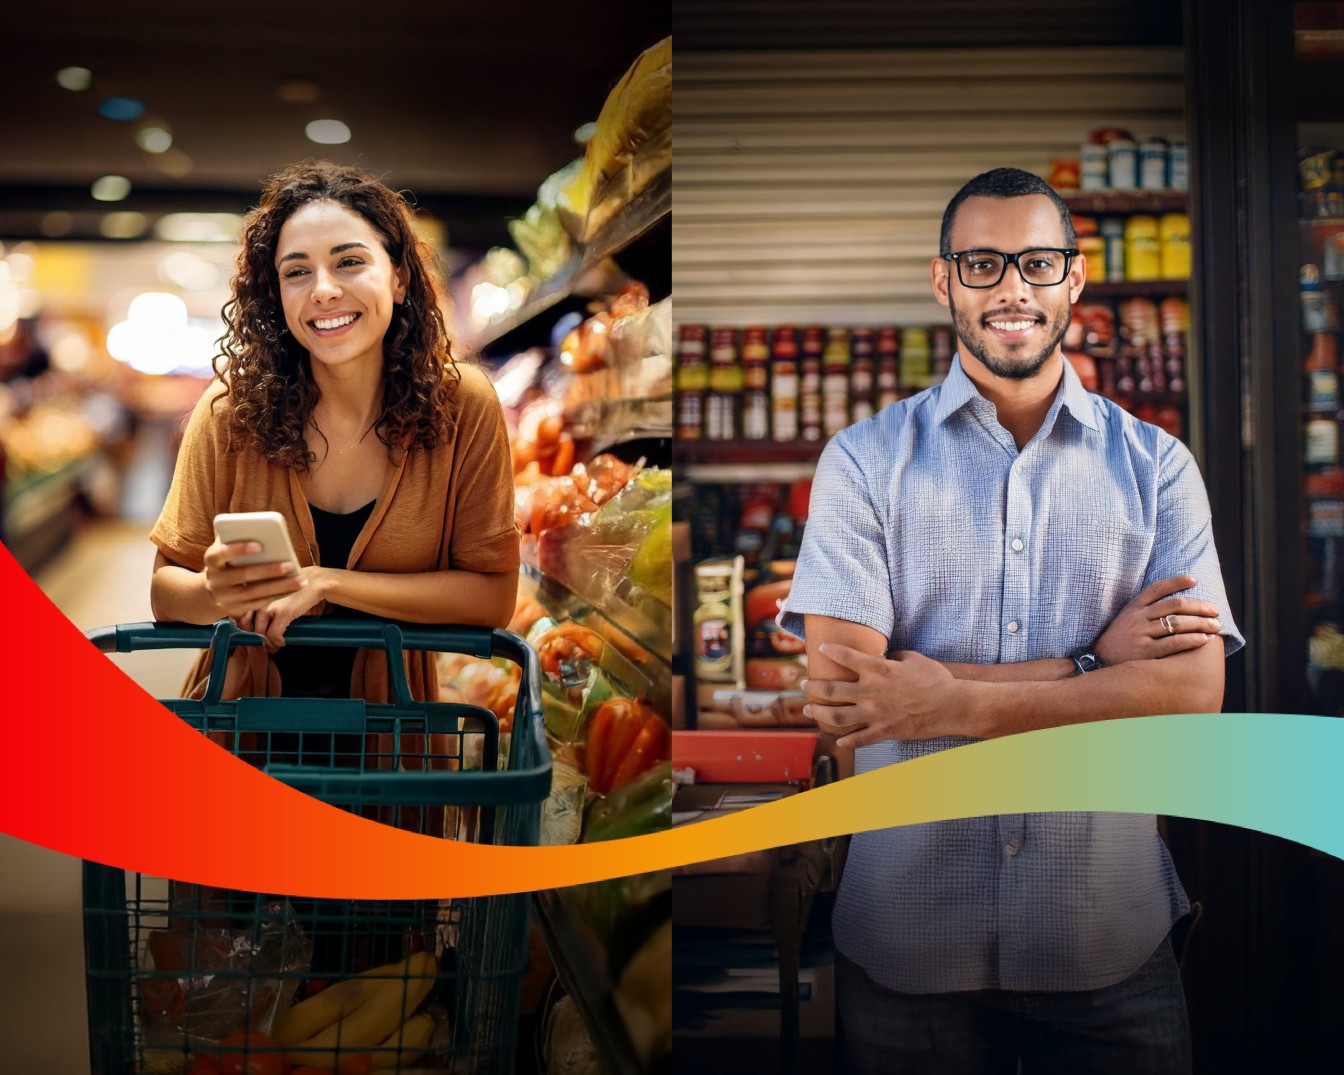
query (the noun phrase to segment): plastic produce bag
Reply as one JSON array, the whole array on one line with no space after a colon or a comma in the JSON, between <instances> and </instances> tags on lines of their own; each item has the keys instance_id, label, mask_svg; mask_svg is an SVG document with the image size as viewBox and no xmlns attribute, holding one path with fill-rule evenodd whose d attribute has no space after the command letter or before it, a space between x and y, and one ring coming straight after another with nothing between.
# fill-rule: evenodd
<instances>
[{"instance_id":1,"label":"plastic produce bag","mask_svg":"<svg viewBox=\"0 0 1344 1075\"><path fill-rule=\"evenodd\" d=\"M198 920L147 931L140 957L139 987L146 1045L164 1049L199 1048L217 1045L231 1034L245 1029L269 1035L276 1016L291 1005L301 974L308 972L313 948L287 900L266 904L252 929L213 928Z\"/></svg>"}]
</instances>

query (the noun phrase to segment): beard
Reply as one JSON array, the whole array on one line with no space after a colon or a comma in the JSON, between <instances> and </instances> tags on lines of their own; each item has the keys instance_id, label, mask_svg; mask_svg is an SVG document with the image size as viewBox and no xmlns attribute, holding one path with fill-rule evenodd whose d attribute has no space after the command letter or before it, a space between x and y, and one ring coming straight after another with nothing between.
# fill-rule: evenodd
<instances>
[{"instance_id":1,"label":"beard","mask_svg":"<svg viewBox=\"0 0 1344 1075\"><path fill-rule=\"evenodd\" d=\"M1013 354L1007 358L1001 358L990 351L992 341L984 328L973 324L969 315L959 310L949 292L949 303L958 339L991 374L1009 380L1026 380L1035 376L1059 346L1067 332L1071 319L1071 308L1066 306L1052 321L1046 322L1046 341L1039 352L1022 354L1012 344ZM1022 314L1013 314L1020 318Z\"/></svg>"}]
</instances>

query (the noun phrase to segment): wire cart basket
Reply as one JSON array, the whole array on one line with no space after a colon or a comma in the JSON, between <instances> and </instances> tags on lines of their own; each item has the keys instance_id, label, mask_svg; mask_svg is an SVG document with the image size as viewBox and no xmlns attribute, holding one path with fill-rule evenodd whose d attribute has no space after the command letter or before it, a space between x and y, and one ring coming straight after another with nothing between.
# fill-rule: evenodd
<instances>
[{"instance_id":1,"label":"wire cart basket","mask_svg":"<svg viewBox=\"0 0 1344 1075\"><path fill-rule=\"evenodd\" d=\"M528 956L529 894L405 901L312 899L211 888L84 863L84 930L92 1075L279 1075L286 1070L355 1075L370 1072L512 1073L520 987ZM289 645L365 647L387 651L393 703L376 704L357 699L260 698L222 699L226 663L233 645L261 645L263 640L226 620L212 626L143 623L100 628L85 634L102 652L212 647L211 670L203 699L162 702L187 724L294 788L348 811L425 834L502 845L535 845L550 780L536 653L509 631L325 618L291 625L285 636ZM400 654L405 650L452 652L511 660L523 671L510 735L502 738L498 718L480 705L412 700Z\"/></svg>"}]
</instances>

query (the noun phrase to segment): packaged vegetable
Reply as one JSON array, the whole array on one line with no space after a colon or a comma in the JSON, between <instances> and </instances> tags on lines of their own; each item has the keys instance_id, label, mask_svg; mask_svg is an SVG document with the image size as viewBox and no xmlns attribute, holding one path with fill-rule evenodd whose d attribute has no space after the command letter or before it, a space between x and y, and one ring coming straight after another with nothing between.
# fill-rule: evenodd
<instances>
[{"instance_id":1,"label":"packaged vegetable","mask_svg":"<svg viewBox=\"0 0 1344 1075\"><path fill-rule=\"evenodd\" d=\"M588 723L585 759L591 789L600 794L606 794L622 787L670 755L670 730L658 714L642 702L626 698L614 698L600 704Z\"/></svg>"}]
</instances>

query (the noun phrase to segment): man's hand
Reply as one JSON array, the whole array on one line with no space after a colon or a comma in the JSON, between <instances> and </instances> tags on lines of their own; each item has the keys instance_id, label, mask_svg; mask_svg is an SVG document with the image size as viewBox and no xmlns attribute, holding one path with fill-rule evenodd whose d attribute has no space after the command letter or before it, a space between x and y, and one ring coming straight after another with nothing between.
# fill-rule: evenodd
<instances>
[{"instance_id":1,"label":"man's hand","mask_svg":"<svg viewBox=\"0 0 1344 1075\"><path fill-rule=\"evenodd\" d=\"M836 746L851 750L892 738L912 740L959 733L955 724L959 708L959 681L941 664L914 651L901 651L893 659L871 655L838 643L823 643L819 648L823 656L857 676L853 682L829 679L809 679L802 684L810 700L803 713L817 722L821 729L839 737Z\"/></svg>"},{"instance_id":2,"label":"man's hand","mask_svg":"<svg viewBox=\"0 0 1344 1075\"><path fill-rule=\"evenodd\" d=\"M1203 646L1221 630L1217 607L1206 601L1178 595L1178 591L1191 588L1198 583L1192 576L1176 576L1152 583L1118 613L1097 641L1095 651L1105 664L1114 665L1129 661L1161 658Z\"/></svg>"}]
</instances>

